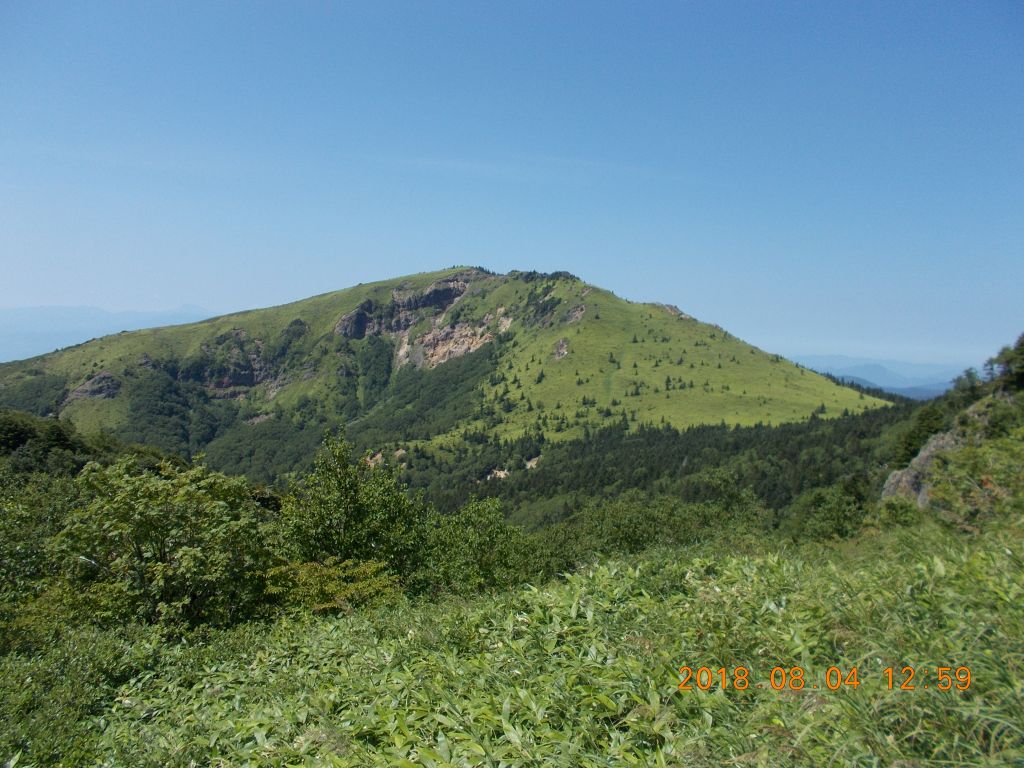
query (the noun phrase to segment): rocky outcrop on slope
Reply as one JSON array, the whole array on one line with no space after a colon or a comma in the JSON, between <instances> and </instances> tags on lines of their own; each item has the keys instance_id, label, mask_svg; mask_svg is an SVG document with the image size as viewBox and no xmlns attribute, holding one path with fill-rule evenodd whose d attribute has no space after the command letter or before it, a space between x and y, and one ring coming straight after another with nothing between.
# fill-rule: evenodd
<instances>
[{"instance_id":1,"label":"rocky outcrop on slope","mask_svg":"<svg viewBox=\"0 0 1024 768\"><path fill-rule=\"evenodd\" d=\"M927 482L928 472L939 454L957 447L963 442L954 432L950 431L933 435L906 468L892 472L886 480L882 493L882 498L900 496L914 500L921 509L928 505L928 493L929 487Z\"/></svg>"},{"instance_id":2,"label":"rocky outcrop on slope","mask_svg":"<svg viewBox=\"0 0 1024 768\"><path fill-rule=\"evenodd\" d=\"M467 292L473 280L481 274L472 269L437 280L419 291L400 287L392 291L390 303L384 304L369 299L339 319L335 327L335 333L349 339L357 340L370 336L387 334L395 337L397 350L396 361L399 367L408 363L432 368L454 358L473 352L493 339L493 335L488 329L489 316L483 323L446 322L446 314ZM410 338L410 329L425 319L430 319L430 329L415 338Z\"/></svg>"},{"instance_id":3,"label":"rocky outcrop on slope","mask_svg":"<svg viewBox=\"0 0 1024 768\"><path fill-rule=\"evenodd\" d=\"M393 291L391 301L385 305L368 299L341 318L335 326L335 333L350 339L362 339L369 335L396 334L404 332L423 318L426 310L435 315L444 313L465 294L469 286L469 274L460 273L434 282L421 291L397 289Z\"/></svg>"},{"instance_id":4,"label":"rocky outcrop on slope","mask_svg":"<svg viewBox=\"0 0 1024 768\"><path fill-rule=\"evenodd\" d=\"M479 327L468 323L458 323L453 326L446 326L432 330L418 339L415 345L422 348L424 364L428 367L433 367L476 350L493 339L493 335L483 326Z\"/></svg>"},{"instance_id":5,"label":"rocky outcrop on slope","mask_svg":"<svg viewBox=\"0 0 1024 768\"><path fill-rule=\"evenodd\" d=\"M83 398L114 398L121 389L121 382L108 371L102 371L87 380L70 392L64 402L65 404Z\"/></svg>"}]
</instances>

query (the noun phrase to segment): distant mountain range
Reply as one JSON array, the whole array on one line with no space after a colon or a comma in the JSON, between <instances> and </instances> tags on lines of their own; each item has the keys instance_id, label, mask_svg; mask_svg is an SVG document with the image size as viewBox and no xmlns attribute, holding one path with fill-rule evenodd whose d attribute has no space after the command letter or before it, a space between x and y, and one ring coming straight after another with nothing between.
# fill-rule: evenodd
<instances>
[{"instance_id":1,"label":"distant mountain range","mask_svg":"<svg viewBox=\"0 0 1024 768\"><path fill-rule=\"evenodd\" d=\"M945 392L952 386L952 381L970 365L925 364L834 355L807 355L793 358L796 362L818 372L827 373L838 378L863 386L870 387L916 399L929 399Z\"/></svg>"},{"instance_id":2,"label":"distant mountain range","mask_svg":"<svg viewBox=\"0 0 1024 768\"><path fill-rule=\"evenodd\" d=\"M350 439L361 447L396 451L447 451L459 462L459 447L498 439L562 441L605 426L729 424L775 424L858 412L887 404L743 342L720 327L699 321L671 306L630 302L566 273L512 272L504 276L476 268L455 268L357 286L277 307L237 313L193 323L159 328L118 333L27 360L0 364L0 405L70 420L86 431L105 430L120 438L186 454L203 451L212 467L268 480L306 464L327 428L344 426Z\"/></svg>"},{"instance_id":3,"label":"distant mountain range","mask_svg":"<svg viewBox=\"0 0 1024 768\"><path fill-rule=\"evenodd\" d=\"M176 310L156 311L133 311L111 312L89 306L67 307L47 307L0 308L0 362L13 361L37 356L51 351L122 331L193 322L210 316L210 312L198 306L184 306Z\"/></svg>"}]
</instances>

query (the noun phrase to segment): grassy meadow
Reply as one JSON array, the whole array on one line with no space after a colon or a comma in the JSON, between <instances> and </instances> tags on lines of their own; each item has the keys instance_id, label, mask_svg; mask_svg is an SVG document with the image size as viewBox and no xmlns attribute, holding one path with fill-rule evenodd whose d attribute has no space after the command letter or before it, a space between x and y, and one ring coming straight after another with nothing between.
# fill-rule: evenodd
<instances>
[{"instance_id":1,"label":"grassy meadow","mask_svg":"<svg viewBox=\"0 0 1024 768\"><path fill-rule=\"evenodd\" d=\"M843 544L767 547L749 538L721 539L688 551L656 548L635 559L600 562L560 580L489 596L424 606L398 605L365 614L326 619L293 618L211 634L205 641L165 648L151 667L120 685L81 737L101 765L570 766L661 765L1007 765L1024 760L1024 733L1019 715L1024 709L1024 529L1018 521L994 524L979 536L966 538L935 522L867 533ZM747 667L764 688L679 691L679 666ZM921 687L927 669L968 666L971 686L966 690ZM769 673L774 666L806 669L804 690L771 690ZM919 669L916 690L888 690L884 667ZM827 690L824 677L829 666L858 670L860 686ZM17 664L8 660L4 674L18 674Z\"/></svg>"}]
</instances>

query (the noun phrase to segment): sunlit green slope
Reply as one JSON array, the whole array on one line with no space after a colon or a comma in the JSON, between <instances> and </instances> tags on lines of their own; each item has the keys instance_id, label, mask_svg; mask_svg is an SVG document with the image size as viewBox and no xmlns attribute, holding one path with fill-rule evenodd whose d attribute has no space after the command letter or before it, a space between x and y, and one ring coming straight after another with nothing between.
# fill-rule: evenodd
<instances>
[{"instance_id":1,"label":"sunlit green slope","mask_svg":"<svg viewBox=\"0 0 1024 768\"><path fill-rule=\"evenodd\" d=\"M540 429L549 440L575 436L590 428L627 419L630 424L777 423L876 407L883 404L740 341L719 327L705 324L667 306L631 303L565 273L496 275L479 269L455 268L358 286L282 306L227 315L198 323L117 334L28 360L0 365L0 404L39 413L57 413L87 430L106 429L123 438L182 452L207 451L213 464L243 471L290 468L306 460L326 427L347 424L376 443L412 440L456 442L469 430L512 437Z\"/></svg>"}]
</instances>

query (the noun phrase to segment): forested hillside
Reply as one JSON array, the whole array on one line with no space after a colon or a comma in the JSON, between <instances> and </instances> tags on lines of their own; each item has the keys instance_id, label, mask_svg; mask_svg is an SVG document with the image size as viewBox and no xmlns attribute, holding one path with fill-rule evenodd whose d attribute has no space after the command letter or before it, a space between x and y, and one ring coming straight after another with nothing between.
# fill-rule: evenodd
<instances>
[{"instance_id":1,"label":"forested hillside","mask_svg":"<svg viewBox=\"0 0 1024 768\"><path fill-rule=\"evenodd\" d=\"M746 344L719 327L697 321L672 307L628 302L565 273L514 272L503 276L480 269L455 268L355 287L282 306L234 314L192 324L113 335L26 361L0 365L0 405L40 415L54 414L87 432L105 431L123 442L144 444L186 457L203 452L210 467L264 482L282 481L286 473L308 469L325 430L343 426L358 449L418 450L434 456L480 439L511 441L540 437L548 444L584 438L588 432L622 424L632 432L645 426L746 425L800 422L814 415L828 419L885 405L885 401L841 385Z\"/></svg>"}]
</instances>

